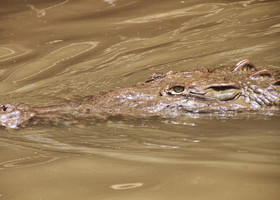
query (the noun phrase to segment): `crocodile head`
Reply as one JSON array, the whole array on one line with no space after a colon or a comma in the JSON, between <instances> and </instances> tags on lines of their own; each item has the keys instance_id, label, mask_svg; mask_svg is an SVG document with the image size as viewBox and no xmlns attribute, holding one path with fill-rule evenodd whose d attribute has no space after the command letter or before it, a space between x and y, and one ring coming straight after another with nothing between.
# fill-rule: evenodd
<instances>
[{"instance_id":1,"label":"crocodile head","mask_svg":"<svg viewBox=\"0 0 280 200\"><path fill-rule=\"evenodd\" d=\"M273 111L279 111L280 105L280 70L272 69L264 69L258 70L254 64L248 60L242 60L233 67L227 67L223 66L210 70L207 68L198 68L181 72L176 72L170 71L164 74L160 73L152 73L145 82L132 87L119 89L103 94L86 97L73 101L63 102L54 106L51 105L43 107L15 106L8 104L0 106L0 124L4 126L15 128L35 118L47 121L58 121L68 119L73 120L80 120L96 118L101 118L105 119L109 116L119 116L119 115L140 117L145 116L161 116L166 117L173 116L177 116L200 113L212 113L224 116L229 116L234 113L253 111L261 113L267 113L272 114Z\"/></svg>"},{"instance_id":2,"label":"crocodile head","mask_svg":"<svg viewBox=\"0 0 280 200\"><path fill-rule=\"evenodd\" d=\"M211 70L203 67L181 72L176 72L170 71L164 74L160 73L154 73L149 76L145 83L134 87L121 89L114 93L108 93L108 100L104 105L111 105L119 110L121 115L125 113L136 115L144 115L147 113L154 115L181 115L185 113L220 113L225 114L231 112L256 111L271 111L280 109L280 81L277 79L280 74L280 70L266 69L258 70L254 64L248 60L242 60L232 67L221 66ZM116 111L114 108L109 111Z\"/></svg>"}]
</instances>

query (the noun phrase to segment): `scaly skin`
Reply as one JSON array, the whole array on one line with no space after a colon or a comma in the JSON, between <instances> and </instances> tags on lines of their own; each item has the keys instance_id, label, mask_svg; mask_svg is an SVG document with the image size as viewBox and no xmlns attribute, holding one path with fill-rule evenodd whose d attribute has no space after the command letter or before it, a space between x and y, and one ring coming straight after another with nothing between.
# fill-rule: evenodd
<instances>
[{"instance_id":1,"label":"scaly skin","mask_svg":"<svg viewBox=\"0 0 280 200\"><path fill-rule=\"evenodd\" d=\"M124 116L143 117L154 116L171 117L185 115L192 113L212 113L224 115L228 113L254 112L274 111L278 112L280 108L280 82L277 78L280 74L279 70L271 70L267 69L257 70L256 66L250 61L246 59L239 62L233 67L227 67L223 66L210 70L207 68L198 68L191 70L180 72L176 72L170 71L165 74L155 73L149 76L146 82L132 87L124 88L113 91L100 95L91 96L69 102L62 103L58 105L43 107L16 106L8 104L2 106L0 110L0 123L4 126L11 128L16 128L25 124L30 121L45 121L49 122L72 121L103 119L114 116Z\"/></svg>"}]
</instances>

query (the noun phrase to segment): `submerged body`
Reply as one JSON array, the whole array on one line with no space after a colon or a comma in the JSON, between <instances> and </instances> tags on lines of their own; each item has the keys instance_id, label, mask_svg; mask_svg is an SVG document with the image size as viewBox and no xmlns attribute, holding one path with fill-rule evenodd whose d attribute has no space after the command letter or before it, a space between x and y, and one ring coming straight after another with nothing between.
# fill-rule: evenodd
<instances>
[{"instance_id":1,"label":"submerged body","mask_svg":"<svg viewBox=\"0 0 280 200\"><path fill-rule=\"evenodd\" d=\"M127 116L142 117L155 116L170 117L184 115L191 113L212 113L223 114L235 112L262 111L279 111L280 105L280 82L278 78L280 74L279 70L266 69L258 70L252 62L248 60L242 60L233 67L220 67L210 70L207 68L198 68L191 70L180 72L176 72L170 71L165 74L157 73L151 74L145 82L132 87L120 89L99 95L91 96L69 102L65 102L58 105L43 107L16 106L8 104L2 106L0 112L0 122L2 126L13 128L23 125L32 120L49 121L57 122L66 120L70 121L100 119L106 118L112 116Z\"/></svg>"}]
</instances>

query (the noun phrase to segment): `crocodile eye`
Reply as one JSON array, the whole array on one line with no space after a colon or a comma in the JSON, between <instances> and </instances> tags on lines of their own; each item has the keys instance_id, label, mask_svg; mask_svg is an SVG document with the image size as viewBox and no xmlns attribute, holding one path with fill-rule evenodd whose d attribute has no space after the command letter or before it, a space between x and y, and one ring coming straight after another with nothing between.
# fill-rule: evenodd
<instances>
[{"instance_id":1,"label":"crocodile eye","mask_svg":"<svg viewBox=\"0 0 280 200\"><path fill-rule=\"evenodd\" d=\"M174 92L178 93L182 93L183 92L185 88L181 86L174 86L173 88Z\"/></svg>"},{"instance_id":2,"label":"crocodile eye","mask_svg":"<svg viewBox=\"0 0 280 200\"><path fill-rule=\"evenodd\" d=\"M169 95L173 95L177 96L180 95L184 95L185 87L186 86L182 86L178 84L174 84L172 85L168 85L160 91L160 95L162 96Z\"/></svg>"}]
</instances>

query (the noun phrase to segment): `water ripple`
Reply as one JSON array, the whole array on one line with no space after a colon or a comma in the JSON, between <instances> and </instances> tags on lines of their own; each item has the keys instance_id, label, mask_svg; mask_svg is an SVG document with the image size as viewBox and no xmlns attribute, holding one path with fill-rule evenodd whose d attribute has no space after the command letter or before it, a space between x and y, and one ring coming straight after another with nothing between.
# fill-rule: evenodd
<instances>
[{"instance_id":1,"label":"water ripple","mask_svg":"<svg viewBox=\"0 0 280 200\"><path fill-rule=\"evenodd\" d=\"M224 4L202 4L194 6L180 9L173 10L168 12L154 14L127 20L124 21L117 24L139 23L144 23L156 21L164 20L181 17L192 16L196 16L203 15L208 14L206 15L217 13L223 10L223 8L221 6Z\"/></svg>"},{"instance_id":2,"label":"water ripple","mask_svg":"<svg viewBox=\"0 0 280 200\"><path fill-rule=\"evenodd\" d=\"M39 156L24 157L7 161L0 163L0 171L1 169L12 168L16 168L31 167L40 165L50 163L58 159L58 157L53 157L41 155Z\"/></svg>"}]
</instances>

